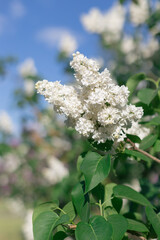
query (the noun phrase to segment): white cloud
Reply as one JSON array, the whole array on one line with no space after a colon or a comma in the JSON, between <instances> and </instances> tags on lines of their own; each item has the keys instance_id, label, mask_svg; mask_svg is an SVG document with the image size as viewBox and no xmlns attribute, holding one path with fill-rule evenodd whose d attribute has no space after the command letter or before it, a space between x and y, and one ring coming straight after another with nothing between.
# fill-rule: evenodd
<instances>
[{"instance_id":1,"label":"white cloud","mask_svg":"<svg viewBox=\"0 0 160 240\"><path fill-rule=\"evenodd\" d=\"M68 30L64 28L48 27L46 28L45 28L41 30L37 33L36 38L40 41L44 43L49 47L54 47L58 45L60 40L65 36L68 35L73 35Z\"/></svg>"},{"instance_id":2,"label":"white cloud","mask_svg":"<svg viewBox=\"0 0 160 240\"><path fill-rule=\"evenodd\" d=\"M11 2L10 7L10 11L12 16L16 18L19 18L24 16L26 12L26 8L25 7L22 3L22 2L18 0L15 0Z\"/></svg>"}]
</instances>

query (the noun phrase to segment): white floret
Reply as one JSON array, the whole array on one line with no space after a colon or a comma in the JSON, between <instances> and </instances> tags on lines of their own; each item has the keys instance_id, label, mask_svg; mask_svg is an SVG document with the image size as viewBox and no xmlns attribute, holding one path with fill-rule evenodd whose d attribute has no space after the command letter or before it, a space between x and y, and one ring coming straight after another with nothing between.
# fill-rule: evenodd
<instances>
[{"instance_id":1,"label":"white floret","mask_svg":"<svg viewBox=\"0 0 160 240\"><path fill-rule=\"evenodd\" d=\"M104 126L106 126L112 124L117 124L121 116L120 115L120 111L116 108L110 107L106 107L103 109L98 114L98 122L102 124Z\"/></svg>"},{"instance_id":2,"label":"white floret","mask_svg":"<svg viewBox=\"0 0 160 240\"><path fill-rule=\"evenodd\" d=\"M92 135L90 134L94 132L94 123L92 121L82 117L81 118L80 117L76 123L75 128L80 134L81 134L86 137L90 137L88 136Z\"/></svg>"}]
</instances>

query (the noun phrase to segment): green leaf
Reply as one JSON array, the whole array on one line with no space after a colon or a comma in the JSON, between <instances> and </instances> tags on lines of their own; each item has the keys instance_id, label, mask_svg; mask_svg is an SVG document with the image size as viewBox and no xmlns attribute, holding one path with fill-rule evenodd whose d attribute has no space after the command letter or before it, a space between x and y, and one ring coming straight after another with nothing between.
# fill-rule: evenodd
<instances>
[{"instance_id":1,"label":"green leaf","mask_svg":"<svg viewBox=\"0 0 160 240\"><path fill-rule=\"evenodd\" d=\"M133 219L129 219L127 218L128 223L128 227L127 230L139 232L143 232L141 233L145 232L149 232L148 228L142 223L134 220Z\"/></svg>"},{"instance_id":2,"label":"green leaf","mask_svg":"<svg viewBox=\"0 0 160 240\"><path fill-rule=\"evenodd\" d=\"M141 153L140 152L127 149L125 149L124 153L130 156L133 156L141 159L142 160L143 160L150 164L151 162L151 158L148 157Z\"/></svg>"},{"instance_id":3,"label":"green leaf","mask_svg":"<svg viewBox=\"0 0 160 240\"><path fill-rule=\"evenodd\" d=\"M115 208L111 207L112 206L108 206L104 208L104 217L107 221L109 215L113 215L118 214L118 213Z\"/></svg>"},{"instance_id":4,"label":"green leaf","mask_svg":"<svg viewBox=\"0 0 160 240\"><path fill-rule=\"evenodd\" d=\"M109 206L113 207L112 206L117 210L115 211L119 212L122 206L122 200L117 198L113 196L113 188L118 184L112 183L110 183L106 185L105 188L105 194L104 203L104 207Z\"/></svg>"},{"instance_id":5,"label":"green leaf","mask_svg":"<svg viewBox=\"0 0 160 240\"><path fill-rule=\"evenodd\" d=\"M67 234L65 232L61 231L58 232L54 235L53 240L64 240L67 236Z\"/></svg>"},{"instance_id":6,"label":"green leaf","mask_svg":"<svg viewBox=\"0 0 160 240\"><path fill-rule=\"evenodd\" d=\"M114 197L111 201L112 201L112 204L114 208L115 208L118 213L119 213L122 207L123 203L122 199Z\"/></svg>"},{"instance_id":7,"label":"green leaf","mask_svg":"<svg viewBox=\"0 0 160 240\"><path fill-rule=\"evenodd\" d=\"M80 182L82 183L78 183L73 189L71 194L72 196L72 201L76 210L77 213L80 217L82 221L86 221L88 222L89 217L90 213L89 204L89 198L88 194L84 194L84 182Z\"/></svg>"},{"instance_id":8,"label":"green leaf","mask_svg":"<svg viewBox=\"0 0 160 240\"><path fill-rule=\"evenodd\" d=\"M111 223L113 231L113 239L116 240L121 240L123 237L125 233L126 232L128 227L128 223L126 219L122 215L116 214L114 215L109 215L108 218L109 223Z\"/></svg>"},{"instance_id":9,"label":"green leaf","mask_svg":"<svg viewBox=\"0 0 160 240\"><path fill-rule=\"evenodd\" d=\"M134 104L136 105L134 106L138 107L142 107L144 112L144 116L148 115L152 115L156 113L155 112L153 109L154 108L152 108L146 104L145 104L141 102L138 102Z\"/></svg>"},{"instance_id":10,"label":"green leaf","mask_svg":"<svg viewBox=\"0 0 160 240\"><path fill-rule=\"evenodd\" d=\"M110 183L105 186L105 196L103 205L104 209L104 215L107 220L108 216L109 215L117 214L119 213L122 206L122 200L113 196L113 188L117 185L114 183Z\"/></svg>"},{"instance_id":11,"label":"green leaf","mask_svg":"<svg viewBox=\"0 0 160 240\"><path fill-rule=\"evenodd\" d=\"M127 134L127 138L129 138L132 142L136 143L140 143L141 141L141 140L138 136L129 134Z\"/></svg>"},{"instance_id":12,"label":"green leaf","mask_svg":"<svg viewBox=\"0 0 160 240\"><path fill-rule=\"evenodd\" d=\"M77 162L77 171L80 172L80 167L82 163L84 158L82 154L78 157Z\"/></svg>"},{"instance_id":13,"label":"green leaf","mask_svg":"<svg viewBox=\"0 0 160 240\"><path fill-rule=\"evenodd\" d=\"M33 223L38 216L40 214L44 212L49 211L54 212L52 211L58 207L58 201L54 201L56 202L49 202L43 203L39 205L35 208L33 214L32 219Z\"/></svg>"},{"instance_id":14,"label":"green leaf","mask_svg":"<svg viewBox=\"0 0 160 240\"><path fill-rule=\"evenodd\" d=\"M94 188L92 190L92 194L94 198L95 198L98 203L100 199L103 204L104 200L104 193L105 195L104 185L101 184L101 183L99 184Z\"/></svg>"},{"instance_id":15,"label":"green leaf","mask_svg":"<svg viewBox=\"0 0 160 240\"><path fill-rule=\"evenodd\" d=\"M114 160L112 167L114 175L117 176L117 172L116 172L119 162L119 154L117 154Z\"/></svg>"},{"instance_id":16,"label":"green leaf","mask_svg":"<svg viewBox=\"0 0 160 240\"><path fill-rule=\"evenodd\" d=\"M69 221L69 217L66 215L64 215L60 217L55 213L50 211L46 211L39 214L36 218L33 223L33 228L34 240L51 240L51 239L53 235L53 229L57 227L57 226L61 224L68 223Z\"/></svg>"},{"instance_id":17,"label":"green leaf","mask_svg":"<svg viewBox=\"0 0 160 240\"><path fill-rule=\"evenodd\" d=\"M120 4L122 4L127 0L119 0Z\"/></svg>"},{"instance_id":18,"label":"green leaf","mask_svg":"<svg viewBox=\"0 0 160 240\"><path fill-rule=\"evenodd\" d=\"M105 156L101 156L101 155L95 152L88 152L84 158L84 159L81 166L81 170L84 175L86 184L86 187L85 192L87 192L91 190L101 182L108 176L110 170L111 164L110 156L109 155Z\"/></svg>"},{"instance_id":19,"label":"green leaf","mask_svg":"<svg viewBox=\"0 0 160 240\"><path fill-rule=\"evenodd\" d=\"M153 207L149 201L141 194L137 192L133 189L127 186L123 185L118 185L113 188L114 195L118 198L125 199L127 199L134 202L144 206L148 206Z\"/></svg>"},{"instance_id":20,"label":"green leaf","mask_svg":"<svg viewBox=\"0 0 160 240\"><path fill-rule=\"evenodd\" d=\"M133 2L138 5L139 5L139 1L137 0L132 0L132 2Z\"/></svg>"},{"instance_id":21,"label":"green leaf","mask_svg":"<svg viewBox=\"0 0 160 240\"><path fill-rule=\"evenodd\" d=\"M158 135L156 135L150 134L150 135L146 137L142 140L140 144L140 148L143 150L147 149L153 145L157 139L158 137Z\"/></svg>"},{"instance_id":22,"label":"green leaf","mask_svg":"<svg viewBox=\"0 0 160 240\"><path fill-rule=\"evenodd\" d=\"M155 144L154 147L154 151L156 152L160 152L160 140L158 139Z\"/></svg>"},{"instance_id":23,"label":"green leaf","mask_svg":"<svg viewBox=\"0 0 160 240\"><path fill-rule=\"evenodd\" d=\"M130 95L134 94L133 93L140 81L145 80L146 76L144 73L140 73L136 74L130 77L127 82L126 85L128 88L130 92Z\"/></svg>"},{"instance_id":24,"label":"green leaf","mask_svg":"<svg viewBox=\"0 0 160 240\"><path fill-rule=\"evenodd\" d=\"M112 208L112 203L111 199L113 194L113 188L118 184L112 183L108 183L110 184L105 185L105 192L104 203L104 207L111 206Z\"/></svg>"},{"instance_id":25,"label":"green leaf","mask_svg":"<svg viewBox=\"0 0 160 240\"><path fill-rule=\"evenodd\" d=\"M160 20L160 11L158 8L158 10L153 12L153 13L149 18L148 20L147 18L147 23L149 27L149 28L153 28Z\"/></svg>"},{"instance_id":26,"label":"green leaf","mask_svg":"<svg viewBox=\"0 0 160 240\"><path fill-rule=\"evenodd\" d=\"M155 97L157 94L157 90L155 90L147 88L145 88L141 89L138 93L138 95L137 95L141 102L146 104L149 105Z\"/></svg>"},{"instance_id":27,"label":"green leaf","mask_svg":"<svg viewBox=\"0 0 160 240\"><path fill-rule=\"evenodd\" d=\"M61 216L58 216L59 218L55 226L56 227L59 225L67 223L69 223L69 216L66 214L65 214Z\"/></svg>"},{"instance_id":28,"label":"green leaf","mask_svg":"<svg viewBox=\"0 0 160 240\"><path fill-rule=\"evenodd\" d=\"M0 156L2 156L7 153L11 151L12 149L8 144L2 143L0 145Z\"/></svg>"},{"instance_id":29,"label":"green leaf","mask_svg":"<svg viewBox=\"0 0 160 240\"><path fill-rule=\"evenodd\" d=\"M157 235L158 239L160 240L160 219L151 207L147 206L145 210L146 211L146 215L154 230Z\"/></svg>"},{"instance_id":30,"label":"green leaf","mask_svg":"<svg viewBox=\"0 0 160 240\"><path fill-rule=\"evenodd\" d=\"M160 115L158 116L157 116L150 121L146 124L148 126L153 125L157 126L160 125Z\"/></svg>"},{"instance_id":31,"label":"green leaf","mask_svg":"<svg viewBox=\"0 0 160 240\"><path fill-rule=\"evenodd\" d=\"M90 219L89 224L82 222L78 223L77 227L75 231L76 240L90 240L88 239L95 240L111 240L112 233L112 229L111 224L106 221L103 217L99 216L95 216Z\"/></svg>"},{"instance_id":32,"label":"green leaf","mask_svg":"<svg viewBox=\"0 0 160 240\"><path fill-rule=\"evenodd\" d=\"M65 205L63 209L63 210L69 217L71 222L72 221L73 221L75 217L75 212L74 207L71 201ZM61 212L60 216L61 216L65 213Z\"/></svg>"},{"instance_id":33,"label":"green leaf","mask_svg":"<svg viewBox=\"0 0 160 240\"><path fill-rule=\"evenodd\" d=\"M93 139L90 139L88 140L91 145L94 149L99 150L105 152L106 152L112 149L113 141L111 140L106 140L106 142L104 143L96 143L98 142L91 140Z\"/></svg>"}]
</instances>

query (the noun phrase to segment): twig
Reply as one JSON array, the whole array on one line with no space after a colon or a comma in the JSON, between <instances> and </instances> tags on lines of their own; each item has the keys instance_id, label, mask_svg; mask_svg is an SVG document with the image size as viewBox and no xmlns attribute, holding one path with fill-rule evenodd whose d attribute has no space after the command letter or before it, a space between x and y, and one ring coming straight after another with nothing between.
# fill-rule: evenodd
<instances>
[{"instance_id":1,"label":"twig","mask_svg":"<svg viewBox=\"0 0 160 240\"><path fill-rule=\"evenodd\" d=\"M68 225L63 224L63 226L71 230L75 230L77 226L76 224L66 224Z\"/></svg>"},{"instance_id":2,"label":"twig","mask_svg":"<svg viewBox=\"0 0 160 240\"><path fill-rule=\"evenodd\" d=\"M147 240L147 239L141 236L134 235L130 233L128 233L128 238L134 240Z\"/></svg>"},{"instance_id":3,"label":"twig","mask_svg":"<svg viewBox=\"0 0 160 240\"><path fill-rule=\"evenodd\" d=\"M127 137L127 142L129 142L133 148L135 150L141 153L155 161L159 163L160 163L160 159L157 158L148 153L143 150L140 149L136 147L134 143L128 138Z\"/></svg>"}]
</instances>

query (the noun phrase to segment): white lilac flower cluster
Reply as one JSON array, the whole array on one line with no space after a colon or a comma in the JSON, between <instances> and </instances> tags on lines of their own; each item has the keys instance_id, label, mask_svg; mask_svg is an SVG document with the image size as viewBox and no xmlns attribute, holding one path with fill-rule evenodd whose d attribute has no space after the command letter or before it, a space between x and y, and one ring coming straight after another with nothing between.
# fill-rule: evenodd
<instances>
[{"instance_id":1,"label":"white lilac flower cluster","mask_svg":"<svg viewBox=\"0 0 160 240\"><path fill-rule=\"evenodd\" d=\"M110 44L111 43L119 40L121 35L125 20L125 10L122 5L118 4L115 4L108 12L102 13L99 9L95 8L92 8L89 12L88 14L83 14L81 17L81 21L84 27L87 31L92 33L103 34L104 39L106 43Z\"/></svg>"},{"instance_id":2,"label":"white lilac flower cluster","mask_svg":"<svg viewBox=\"0 0 160 240\"><path fill-rule=\"evenodd\" d=\"M135 41L133 37L129 35L124 35L124 36L121 41L121 50L125 55L126 61L130 64L131 64L139 59L144 58L144 59L152 57L159 48L159 43L157 39L152 37L153 36L149 36L147 37L149 38L144 40L142 36L139 36L139 39L136 39L139 41Z\"/></svg>"},{"instance_id":3,"label":"white lilac flower cluster","mask_svg":"<svg viewBox=\"0 0 160 240\"><path fill-rule=\"evenodd\" d=\"M55 109L59 113L64 113L68 119L68 123L78 131L82 135L88 138L91 138L98 143L104 143L108 140L111 140L115 142L122 142L126 136L125 131L130 128L133 122L139 120L143 114L143 108L127 104L129 93L128 88L124 86L119 86L115 84L111 78L108 70L105 68L103 72L99 72L99 65L93 60L86 57L78 52L73 55L73 59L70 64L74 70L77 83L77 87L62 85L58 81L54 82L49 82L45 80L37 82L36 86L38 93L44 95L47 101L53 104Z\"/></svg>"},{"instance_id":4,"label":"white lilac flower cluster","mask_svg":"<svg viewBox=\"0 0 160 240\"><path fill-rule=\"evenodd\" d=\"M128 134L137 135L141 140L147 136L148 136L150 132L150 128L142 127L142 125L141 125L137 122L133 122L132 125L132 127L127 130L127 132Z\"/></svg>"},{"instance_id":5,"label":"white lilac flower cluster","mask_svg":"<svg viewBox=\"0 0 160 240\"><path fill-rule=\"evenodd\" d=\"M11 153L8 153L6 154L2 157L0 157L0 165L4 167L2 168L6 171L5 172L11 173L17 170L21 163L21 159L15 154Z\"/></svg>"},{"instance_id":6,"label":"white lilac flower cluster","mask_svg":"<svg viewBox=\"0 0 160 240\"><path fill-rule=\"evenodd\" d=\"M32 223L32 219L33 211L32 209L28 209L26 213L26 215L24 219L24 222L22 228L22 232L25 240L32 240L34 239L33 234Z\"/></svg>"},{"instance_id":7,"label":"white lilac flower cluster","mask_svg":"<svg viewBox=\"0 0 160 240\"><path fill-rule=\"evenodd\" d=\"M26 96L31 97L32 97L35 91L34 82L32 79L27 78L26 80L25 78L24 85L24 91Z\"/></svg>"},{"instance_id":8,"label":"white lilac flower cluster","mask_svg":"<svg viewBox=\"0 0 160 240\"><path fill-rule=\"evenodd\" d=\"M13 123L10 117L7 112L3 111L1 111L0 114L0 132L1 132L5 134L12 134L14 129Z\"/></svg>"},{"instance_id":9,"label":"white lilac flower cluster","mask_svg":"<svg viewBox=\"0 0 160 240\"><path fill-rule=\"evenodd\" d=\"M68 170L62 162L58 159L52 156L53 157L51 157L47 160L48 164L48 167L42 169L42 174L47 181L51 184L55 184L59 182L65 177L69 175L69 171Z\"/></svg>"},{"instance_id":10,"label":"white lilac flower cluster","mask_svg":"<svg viewBox=\"0 0 160 240\"><path fill-rule=\"evenodd\" d=\"M67 57L68 56L69 57L77 48L78 47L77 42L74 36L68 33L66 34L64 34L60 40L59 47L60 51L65 53Z\"/></svg>"},{"instance_id":11,"label":"white lilac flower cluster","mask_svg":"<svg viewBox=\"0 0 160 240\"><path fill-rule=\"evenodd\" d=\"M29 76L35 76L37 74L37 70L33 59L32 58L28 58L24 60L25 61L21 63L18 67L18 71L21 77L25 78Z\"/></svg>"},{"instance_id":12,"label":"white lilac flower cluster","mask_svg":"<svg viewBox=\"0 0 160 240\"><path fill-rule=\"evenodd\" d=\"M158 52L159 47L159 43L158 40L152 37L147 41L149 42L143 43L141 45L141 50L143 58L148 58L152 56L157 50Z\"/></svg>"},{"instance_id":13,"label":"white lilac flower cluster","mask_svg":"<svg viewBox=\"0 0 160 240\"><path fill-rule=\"evenodd\" d=\"M32 77L36 76L37 72L37 71L34 60L32 58L28 58L24 60L25 61L21 63L18 67L18 72L21 77L24 78L24 92L26 96L31 97L32 97L35 91L34 84L34 80L33 82Z\"/></svg>"},{"instance_id":14,"label":"white lilac flower cluster","mask_svg":"<svg viewBox=\"0 0 160 240\"><path fill-rule=\"evenodd\" d=\"M133 37L129 35L125 35L122 42L121 43L121 50L126 54L127 54L134 51L136 47L135 41L134 41Z\"/></svg>"},{"instance_id":15,"label":"white lilac flower cluster","mask_svg":"<svg viewBox=\"0 0 160 240\"><path fill-rule=\"evenodd\" d=\"M141 140L147 136L148 136L151 130L149 129L151 128L148 128L144 127L137 122L133 122L132 125L132 127L128 129L126 133L128 134L137 135ZM139 143L135 143L136 147L139 147ZM129 144L125 144L127 145L125 146L129 148L130 146ZM132 159L131 157L130 159Z\"/></svg>"},{"instance_id":16,"label":"white lilac flower cluster","mask_svg":"<svg viewBox=\"0 0 160 240\"><path fill-rule=\"evenodd\" d=\"M125 58L127 62L127 63L131 64L135 62L138 58L137 49L138 45L136 45L135 41L132 36L128 35L124 35L123 39L122 37L121 46L121 51L125 54Z\"/></svg>"},{"instance_id":17,"label":"white lilac flower cluster","mask_svg":"<svg viewBox=\"0 0 160 240\"><path fill-rule=\"evenodd\" d=\"M132 3L130 5L130 18L132 23L136 26L137 26L145 22L149 16L149 9L148 0L138 0L138 3L134 3L132 0Z\"/></svg>"},{"instance_id":18,"label":"white lilac flower cluster","mask_svg":"<svg viewBox=\"0 0 160 240\"><path fill-rule=\"evenodd\" d=\"M16 215L20 217L24 217L25 212L26 208L21 198L17 197L13 198L7 198L6 200L6 204L9 211L15 215Z\"/></svg>"}]
</instances>

